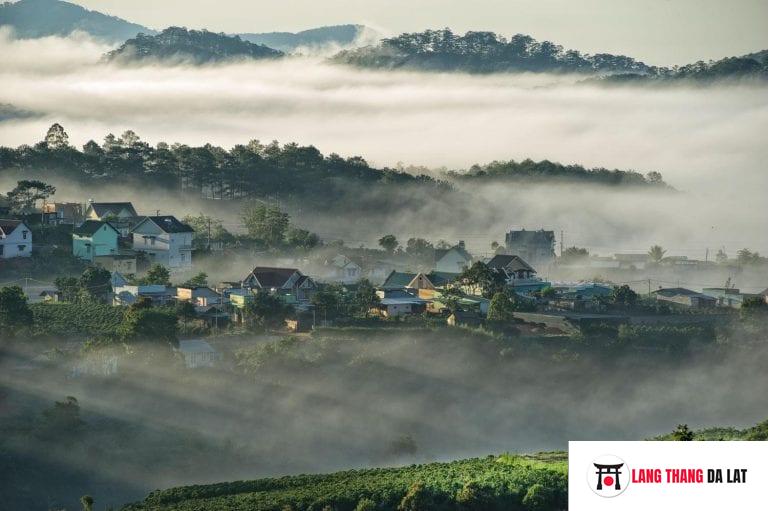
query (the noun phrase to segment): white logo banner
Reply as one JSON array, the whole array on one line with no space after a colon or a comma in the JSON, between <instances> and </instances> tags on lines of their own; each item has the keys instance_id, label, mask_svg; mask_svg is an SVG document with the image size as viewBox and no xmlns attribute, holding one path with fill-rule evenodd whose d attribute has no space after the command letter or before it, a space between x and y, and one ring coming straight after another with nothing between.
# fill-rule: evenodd
<instances>
[{"instance_id":1,"label":"white logo banner","mask_svg":"<svg viewBox=\"0 0 768 511\"><path fill-rule=\"evenodd\" d=\"M651 441L626 442L572 441L569 445L569 511L589 510L644 511L651 509L693 509L700 511L731 509L736 510L766 509L766 492L768 488L768 442L724 441L720 442L678 441L663 442Z\"/></svg>"}]
</instances>

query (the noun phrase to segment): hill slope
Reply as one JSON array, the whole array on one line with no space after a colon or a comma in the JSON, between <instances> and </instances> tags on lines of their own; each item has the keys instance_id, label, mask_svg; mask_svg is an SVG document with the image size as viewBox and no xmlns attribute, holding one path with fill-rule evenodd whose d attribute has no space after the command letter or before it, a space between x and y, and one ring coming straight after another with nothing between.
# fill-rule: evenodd
<instances>
[{"instance_id":1,"label":"hill slope","mask_svg":"<svg viewBox=\"0 0 768 511\"><path fill-rule=\"evenodd\" d=\"M33 38L49 36L65 36L75 31L84 31L96 38L111 42L118 42L134 37L140 33L152 34L157 33L148 28L117 17L109 16L96 11L91 11L72 3L56 0L21 0L15 3L8 3L0 4L0 25L6 25L12 27L16 36L22 38Z\"/></svg>"},{"instance_id":2,"label":"hill slope","mask_svg":"<svg viewBox=\"0 0 768 511\"><path fill-rule=\"evenodd\" d=\"M565 509L567 497L567 455L563 453L544 453L533 456L494 456L443 463L433 463L396 468L347 471L324 475L306 475L184 487L152 492L144 501L127 506L124 511L154 510L199 511L254 511L288 509L323 509L326 505L337 511L352 511L366 498L377 510L395 510L402 501L409 498L421 505L409 509L456 509L457 504L467 509ZM357 509L375 509L361 506Z\"/></svg>"},{"instance_id":3,"label":"hill slope","mask_svg":"<svg viewBox=\"0 0 768 511\"><path fill-rule=\"evenodd\" d=\"M199 64L236 59L253 59L276 58L283 56L281 52L265 46L244 41L239 36L229 36L206 31L189 30L179 27L170 27L155 35L140 34L134 38L128 40L118 48L105 55L106 60L117 60L127 62L133 62L147 60L174 60L183 61Z\"/></svg>"},{"instance_id":4,"label":"hill slope","mask_svg":"<svg viewBox=\"0 0 768 511\"><path fill-rule=\"evenodd\" d=\"M701 83L729 81L761 82L768 79L768 63L765 59L765 52L760 52L742 57L730 57L715 61L705 62L701 61L672 69L660 68L653 73L645 74L632 73L611 75L588 80L587 81L615 84L630 83L650 83L667 84L680 82L685 83Z\"/></svg>"},{"instance_id":5,"label":"hill slope","mask_svg":"<svg viewBox=\"0 0 768 511\"><path fill-rule=\"evenodd\" d=\"M326 26L302 31L296 33L286 32L252 33L238 34L243 40L264 45L288 53L304 47L315 48L321 48L327 46L350 46L366 34L370 34L370 38L375 38L375 34L372 30L362 25L347 24L347 25Z\"/></svg>"},{"instance_id":6,"label":"hill slope","mask_svg":"<svg viewBox=\"0 0 768 511\"><path fill-rule=\"evenodd\" d=\"M454 71L474 73L513 72L539 72L572 73L591 75L591 79L604 83L690 81L703 82L727 79L742 79L759 80L768 79L768 62L765 51L708 62L701 61L683 66L671 68L651 66L626 56L603 53L591 55L568 49L548 41L538 41L527 35L518 34L508 39L492 32L469 32L460 36L447 29L429 30L418 33L405 33L396 37L382 40L378 45L343 51L331 58L332 62L366 68L405 69L424 71Z\"/></svg>"},{"instance_id":7,"label":"hill slope","mask_svg":"<svg viewBox=\"0 0 768 511\"><path fill-rule=\"evenodd\" d=\"M442 71L460 71L481 73L521 71L540 72L617 73L649 73L655 69L630 57L607 54L586 55L574 50L567 50L549 41L540 42L527 35L518 34L509 39L491 32L468 32L462 36L446 28L442 30L429 30L419 33L405 33L393 38L385 39L378 45L340 52L331 61L362 67L381 68L399 68Z\"/></svg>"}]
</instances>

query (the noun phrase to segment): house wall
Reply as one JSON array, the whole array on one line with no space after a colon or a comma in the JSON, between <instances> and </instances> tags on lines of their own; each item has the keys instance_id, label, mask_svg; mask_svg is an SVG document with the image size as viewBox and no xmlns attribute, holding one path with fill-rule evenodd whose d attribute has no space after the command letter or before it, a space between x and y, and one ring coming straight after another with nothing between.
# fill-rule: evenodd
<instances>
[{"instance_id":1,"label":"house wall","mask_svg":"<svg viewBox=\"0 0 768 511\"><path fill-rule=\"evenodd\" d=\"M104 225L95 233L90 237L73 235L73 255L82 259L93 261L93 257L113 255L117 253L118 247L118 234L110 227Z\"/></svg>"},{"instance_id":2,"label":"house wall","mask_svg":"<svg viewBox=\"0 0 768 511\"><path fill-rule=\"evenodd\" d=\"M466 260L457 250L450 250L440 259L435 264L435 269L436 271L452 273L459 273L463 272L465 268L469 266L471 262Z\"/></svg>"},{"instance_id":3,"label":"house wall","mask_svg":"<svg viewBox=\"0 0 768 511\"><path fill-rule=\"evenodd\" d=\"M33 245L32 236L32 232L26 224L21 223L8 235L0 238L0 258L6 259L18 257L30 257L32 252Z\"/></svg>"},{"instance_id":4,"label":"house wall","mask_svg":"<svg viewBox=\"0 0 768 511\"><path fill-rule=\"evenodd\" d=\"M192 233L166 233L156 226L153 222L147 221L133 231L133 249L147 253L151 263L157 263L172 269L188 269L192 267Z\"/></svg>"}]
</instances>

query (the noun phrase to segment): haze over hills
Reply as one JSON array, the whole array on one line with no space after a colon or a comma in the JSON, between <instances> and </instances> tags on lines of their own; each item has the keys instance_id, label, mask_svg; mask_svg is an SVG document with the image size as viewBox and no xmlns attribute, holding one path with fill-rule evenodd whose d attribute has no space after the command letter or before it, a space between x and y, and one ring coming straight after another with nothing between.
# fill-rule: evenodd
<instances>
[{"instance_id":1,"label":"haze over hills","mask_svg":"<svg viewBox=\"0 0 768 511\"><path fill-rule=\"evenodd\" d=\"M243 40L238 36L230 36L215 33L204 30L200 31L177 27L170 27L155 35L138 34L135 38L130 39L118 48L105 55L106 60L130 62L149 60L175 60L199 64L239 59L253 59L276 58L283 56L282 52L260 44L256 44Z\"/></svg>"},{"instance_id":2,"label":"haze over hills","mask_svg":"<svg viewBox=\"0 0 768 511\"><path fill-rule=\"evenodd\" d=\"M82 31L97 39L110 43L119 43L134 38L139 34L152 35L159 34L157 30L113 16L86 9L76 4L59 0L20 0L14 3L8 2L0 4L0 26L10 26L18 38L36 38L50 36L66 36L76 31ZM342 25L320 27L296 32L279 32L232 34L248 42L267 46L286 53L294 51L298 48L323 48L328 47L337 49L348 47L359 41L369 44L379 40L379 33L364 25L346 24Z\"/></svg>"},{"instance_id":3,"label":"haze over hills","mask_svg":"<svg viewBox=\"0 0 768 511\"><path fill-rule=\"evenodd\" d=\"M768 78L768 65L765 51L738 57L732 57L709 63L701 61L684 66L672 68L652 66L628 56L603 53L591 55L568 49L549 41L539 41L527 35L517 34L508 39L501 35L491 32L472 31L459 35L446 28L441 30L428 30L417 33L405 33L395 37L382 40L378 45L342 51L332 58L333 62L364 68L387 69L404 69L424 71L454 71L474 73L515 72L546 72L587 74L609 77L609 82L682 79L702 81L726 78Z\"/></svg>"},{"instance_id":4,"label":"haze over hills","mask_svg":"<svg viewBox=\"0 0 768 511\"><path fill-rule=\"evenodd\" d=\"M66 36L75 31L83 31L98 39L115 43L134 37L139 33L152 34L157 32L149 28L117 17L103 14L97 11L92 11L72 3L56 0L20 0L14 3L7 2L0 5L0 26L5 25L12 27L16 36L22 38L36 38L50 36Z\"/></svg>"},{"instance_id":5,"label":"haze over hills","mask_svg":"<svg viewBox=\"0 0 768 511\"><path fill-rule=\"evenodd\" d=\"M380 38L380 34L370 28L363 25L349 24L345 25L327 26L296 32L243 33L239 35L243 40L264 45L288 53L305 48L320 48L330 46L350 46L361 40L371 43Z\"/></svg>"}]
</instances>

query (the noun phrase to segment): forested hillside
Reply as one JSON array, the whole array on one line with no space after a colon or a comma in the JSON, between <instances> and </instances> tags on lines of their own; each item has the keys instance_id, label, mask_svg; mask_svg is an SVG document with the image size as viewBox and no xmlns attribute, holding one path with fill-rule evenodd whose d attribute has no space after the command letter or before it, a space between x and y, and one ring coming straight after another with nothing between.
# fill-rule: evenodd
<instances>
[{"instance_id":1,"label":"forested hillside","mask_svg":"<svg viewBox=\"0 0 768 511\"><path fill-rule=\"evenodd\" d=\"M465 172L459 172L453 171L448 173L449 177L458 181L514 181L537 182L552 180L570 181L606 185L639 186L656 186L662 188L669 188L659 172L650 172L645 175L635 171L623 171L615 169L611 170L603 168L588 169L580 165L566 165L546 160L537 162L527 159L519 162L513 160L505 161L495 161L485 165L475 165Z\"/></svg>"},{"instance_id":2,"label":"forested hillside","mask_svg":"<svg viewBox=\"0 0 768 511\"><path fill-rule=\"evenodd\" d=\"M155 510L198 511L257 511L299 509L349 511L356 510L454 510L459 509L508 510L559 510L567 508L567 455L563 453L544 453L532 456L494 456L443 463L434 463L397 468L350 471L324 475L307 475L178 488L153 492L142 502L125 507L125 511Z\"/></svg>"},{"instance_id":3,"label":"forested hillside","mask_svg":"<svg viewBox=\"0 0 768 511\"><path fill-rule=\"evenodd\" d=\"M723 80L768 80L768 64L765 60L764 52L758 52L754 56L736 57L731 57L709 62L700 61L680 67L668 68L658 68L656 72L647 74L629 73L612 75L599 78L598 82L614 84L629 83L664 83L687 82L705 83Z\"/></svg>"},{"instance_id":4,"label":"forested hillside","mask_svg":"<svg viewBox=\"0 0 768 511\"><path fill-rule=\"evenodd\" d=\"M317 148L290 143L282 145L275 141L265 144L255 141L236 145L230 150L208 144L197 147L180 144L158 143L154 148L130 130L117 137L109 133L101 144L91 140L80 149L71 146L64 128L57 124L50 128L44 140L34 145L24 145L16 148L0 147L0 173L34 173L43 180L55 177L78 181L84 184L128 184L161 187L175 194L180 190L200 197L231 200L275 197L313 202L347 201L346 206L361 204L371 208L381 205L392 205L400 199L407 200L405 192L409 189L435 194L451 191L453 182L509 179L521 184L548 181L574 181L602 185L637 186L663 186L660 173L652 172L646 177L634 171L597 169L589 170L577 165L562 165L546 161L498 162L446 174L443 180L424 174L428 170L415 168L414 172L370 166L361 156L343 157L336 154L323 155Z\"/></svg>"},{"instance_id":5,"label":"forested hillside","mask_svg":"<svg viewBox=\"0 0 768 511\"><path fill-rule=\"evenodd\" d=\"M171 60L188 62L199 64L226 61L237 59L261 59L282 57L283 53L260 44L256 44L243 40L238 36L230 36L215 33L204 30L190 30L179 27L170 27L155 35L139 34L134 38L128 40L118 48L108 53L105 58L111 61L131 62L149 60Z\"/></svg>"},{"instance_id":6,"label":"forested hillside","mask_svg":"<svg viewBox=\"0 0 768 511\"><path fill-rule=\"evenodd\" d=\"M600 76L603 83L644 82L665 82L687 80L703 82L724 79L768 79L768 64L765 59L765 51L738 57L732 57L710 62L699 62L672 68L651 66L627 56L602 53L592 55L569 49L548 41L538 41L528 35L518 34L508 38L492 32L471 31L459 36L447 28L442 30L428 30L418 33L406 33L382 41L379 45L344 51L333 57L333 62L367 68L406 69L429 71L457 71L475 73L514 72L545 72L586 74Z\"/></svg>"},{"instance_id":7,"label":"forested hillside","mask_svg":"<svg viewBox=\"0 0 768 511\"><path fill-rule=\"evenodd\" d=\"M504 72L524 72L617 73L654 73L654 68L630 57L604 53L592 55L583 54L576 50L566 50L561 46L548 41L538 41L528 35L518 34L508 39L501 35L492 32L470 31L463 35L456 34L447 28L442 30L428 30L418 33L405 33L393 38L385 39L379 45L341 52L332 58L334 62L372 68L399 68L440 71L461 71L477 73Z\"/></svg>"},{"instance_id":8,"label":"forested hillside","mask_svg":"<svg viewBox=\"0 0 768 511\"><path fill-rule=\"evenodd\" d=\"M72 3L56 0L21 0L17 2L7 2L0 5L0 25L10 26L13 30L15 36L22 38L33 38L51 36L66 36L75 31L85 32L94 37L109 42L118 42L135 36L140 33L155 34L153 30L117 17L106 15L96 11L92 11Z\"/></svg>"}]
</instances>

